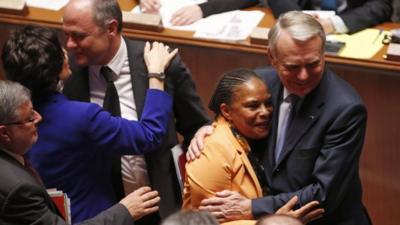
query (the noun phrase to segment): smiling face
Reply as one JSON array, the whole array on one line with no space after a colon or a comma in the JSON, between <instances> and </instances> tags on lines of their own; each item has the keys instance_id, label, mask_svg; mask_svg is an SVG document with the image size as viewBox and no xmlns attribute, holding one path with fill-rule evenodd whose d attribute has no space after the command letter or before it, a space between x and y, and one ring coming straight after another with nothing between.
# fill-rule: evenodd
<instances>
[{"instance_id":1,"label":"smiling face","mask_svg":"<svg viewBox=\"0 0 400 225\"><path fill-rule=\"evenodd\" d=\"M323 74L325 61L324 60L324 56L322 50L322 42L320 36L315 36L304 42L300 42L293 39L287 32L283 30L278 39L276 45L276 52L269 52L269 56L272 64L278 71L281 82L287 88L290 93L303 97L312 91L319 83Z\"/></svg>"},{"instance_id":2,"label":"smiling face","mask_svg":"<svg viewBox=\"0 0 400 225\"><path fill-rule=\"evenodd\" d=\"M92 12L92 2L89 0L84 1L73 0L65 8L63 18L63 24L62 28L65 34L66 40L66 48L74 54L77 64L81 66L96 65L104 65L108 63L115 54L119 46L120 40L115 20L110 21L110 24L105 28L100 27L94 22Z\"/></svg>"},{"instance_id":3,"label":"smiling face","mask_svg":"<svg viewBox=\"0 0 400 225\"><path fill-rule=\"evenodd\" d=\"M272 107L269 102L271 96L268 91L266 86L262 80L256 78L252 78L235 89L230 104L223 103L220 107L222 115L229 121L230 121L240 134L246 138L254 140L263 138L267 136L269 132L269 122L272 111Z\"/></svg>"}]
</instances>

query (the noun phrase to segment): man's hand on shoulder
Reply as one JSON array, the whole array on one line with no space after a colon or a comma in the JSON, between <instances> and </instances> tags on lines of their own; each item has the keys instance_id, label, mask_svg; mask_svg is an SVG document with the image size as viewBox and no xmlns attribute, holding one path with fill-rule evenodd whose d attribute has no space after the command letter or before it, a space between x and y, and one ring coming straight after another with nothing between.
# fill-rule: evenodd
<instances>
[{"instance_id":1,"label":"man's hand on shoulder","mask_svg":"<svg viewBox=\"0 0 400 225\"><path fill-rule=\"evenodd\" d=\"M188 147L188 152L187 150L186 157L187 161L192 161L200 157L202 151L204 147L204 141L205 137L210 135L213 133L214 129L215 128L211 125L206 125L199 128L199 129L194 136L190 142L190 144Z\"/></svg>"}]
</instances>

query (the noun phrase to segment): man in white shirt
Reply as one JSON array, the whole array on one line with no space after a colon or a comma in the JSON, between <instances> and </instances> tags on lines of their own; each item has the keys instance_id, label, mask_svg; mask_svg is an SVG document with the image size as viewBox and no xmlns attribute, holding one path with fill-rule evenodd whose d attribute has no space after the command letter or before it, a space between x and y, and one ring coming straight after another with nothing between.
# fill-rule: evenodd
<instances>
[{"instance_id":1,"label":"man in white shirt","mask_svg":"<svg viewBox=\"0 0 400 225\"><path fill-rule=\"evenodd\" d=\"M142 112L148 76L143 57L144 42L131 40L123 38L121 33L122 27L122 21L121 10L116 0L71 0L64 9L63 27L66 37L66 46L71 54L71 68L73 73L70 79L65 84L64 92L70 99L93 102L103 105L107 84L100 72L101 66L107 66L112 72L112 79L118 93L121 116L130 119L139 119ZM122 170L123 184L117 174L114 184L118 196L122 197L122 192L128 193L144 185L148 184L159 192L161 198L159 215L153 215L152 224L159 223L160 219L179 209L181 204L181 194L172 160L170 149L178 143L176 132L181 133L185 140L190 140L197 129L209 121L199 97L196 92L194 83L188 70L177 56L166 71L165 90L174 97L174 118L175 124L170 124L169 131L160 149L141 157L128 157L123 159L121 168L117 173ZM160 79L164 79L163 74L152 74Z\"/></svg>"}]
</instances>

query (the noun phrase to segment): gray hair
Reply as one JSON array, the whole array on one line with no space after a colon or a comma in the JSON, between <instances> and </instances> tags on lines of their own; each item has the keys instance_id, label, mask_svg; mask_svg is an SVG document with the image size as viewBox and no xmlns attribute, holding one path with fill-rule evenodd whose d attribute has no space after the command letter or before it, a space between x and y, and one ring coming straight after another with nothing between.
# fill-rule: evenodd
<instances>
[{"instance_id":1,"label":"gray hair","mask_svg":"<svg viewBox=\"0 0 400 225\"><path fill-rule=\"evenodd\" d=\"M308 14L297 11L290 11L284 14L283 14L277 19L276 23L269 32L268 37L269 46L272 54L276 54L276 47L278 39L283 30L287 32L295 40L301 42L305 42L316 36L320 36L322 43L322 47L321 51L323 51L325 44L326 36L322 26L314 17Z\"/></svg>"},{"instance_id":2,"label":"gray hair","mask_svg":"<svg viewBox=\"0 0 400 225\"><path fill-rule=\"evenodd\" d=\"M31 99L31 95L29 90L25 87L18 83L7 80L0 80L0 124L5 124L9 123L18 118L19 110L18 112L19 107Z\"/></svg>"},{"instance_id":3,"label":"gray hair","mask_svg":"<svg viewBox=\"0 0 400 225\"><path fill-rule=\"evenodd\" d=\"M175 213L166 218L166 220L160 225L217 225L219 224L217 220L208 212L202 211L179 211Z\"/></svg>"},{"instance_id":4,"label":"gray hair","mask_svg":"<svg viewBox=\"0 0 400 225\"><path fill-rule=\"evenodd\" d=\"M118 24L118 32L122 32L122 13L119 5L117 0L92 0L92 12L93 20L97 25L103 29L106 29L109 22L114 19L117 20Z\"/></svg>"}]
</instances>

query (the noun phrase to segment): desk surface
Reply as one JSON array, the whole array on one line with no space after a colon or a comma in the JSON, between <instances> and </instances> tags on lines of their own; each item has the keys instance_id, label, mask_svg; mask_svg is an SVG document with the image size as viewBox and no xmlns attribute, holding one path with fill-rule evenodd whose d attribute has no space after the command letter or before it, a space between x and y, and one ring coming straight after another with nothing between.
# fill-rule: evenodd
<instances>
[{"instance_id":1,"label":"desk surface","mask_svg":"<svg viewBox=\"0 0 400 225\"><path fill-rule=\"evenodd\" d=\"M223 42L214 40L208 40L193 38L193 32L165 29L160 32L149 31L125 28L123 31L124 35L130 38L148 40L155 40L177 44L212 48L249 53L262 54L266 52L266 46L261 45L251 44L248 40L238 43ZM53 11L36 8L29 8L27 15L16 15L4 13L0 13L0 23L18 25L35 23L33 24L43 25L48 27L59 28L61 27L61 20L62 10L58 11ZM386 45L371 59L356 59L333 56L327 56L327 61L331 63L372 68L395 71L400 71L400 62L396 62L385 60L383 57L386 51ZM269 9L263 9L266 13L266 14L258 26L265 27L271 27L275 20ZM129 0L119 0L122 10L130 10L136 5L135 1ZM400 24L390 23L386 23L378 26L379 28L386 29L399 28Z\"/></svg>"}]
</instances>

